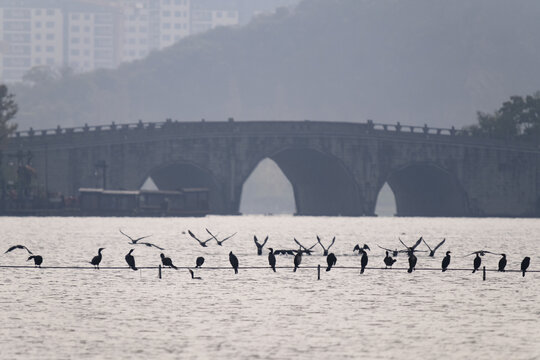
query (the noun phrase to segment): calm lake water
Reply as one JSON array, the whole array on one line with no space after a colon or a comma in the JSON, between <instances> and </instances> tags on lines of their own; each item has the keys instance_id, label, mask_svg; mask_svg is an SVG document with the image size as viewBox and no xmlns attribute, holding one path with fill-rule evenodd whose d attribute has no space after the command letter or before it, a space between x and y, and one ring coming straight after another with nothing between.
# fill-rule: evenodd
<instances>
[{"instance_id":1,"label":"calm lake water","mask_svg":"<svg viewBox=\"0 0 540 360\"><path fill-rule=\"evenodd\" d=\"M157 358L200 359L224 358L245 359L327 359L331 358L400 359L422 358L427 359L540 359L540 273L487 273L487 281L482 281L482 273L418 271L413 273L368 269L362 276L357 269L333 269L317 281L316 269L278 269L277 274L265 269L240 269L238 276L231 270L196 270L202 280L192 280L187 270L164 270L162 280L157 279L157 270L25 269L0 268L0 358L81 359ZM263 266L267 264L266 253L258 257L252 238L270 236L267 246L275 248L296 248L292 238L311 246L318 233L326 246L335 235L337 239L332 251L337 255L337 266L359 266L360 258L352 255L353 245L366 243L371 247L369 266L381 267L384 253L377 245L399 249L398 236L410 245L421 235L431 244L447 239L433 260L424 253L418 255L418 267L438 267L446 250L453 252L451 267L472 267L473 256L461 257L475 250L484 249L508 254L508 269L518 269L523 256L531 256L531 270L540 270L540 260L537 255L540 220L526 219L326 218L275 216L212 217L202 218L0 218L2 250L20 243L44 257L43 266L86 266L99 247L104 247L102 266L125 266L124 255L133 247L137 266L157 266L160 261L158 249L130 245L117 229L134 236L152 235L148 240L164 247L177 266L194 266L196 256L206 257L205 266L228 266L228 254L232 249L243 266ZM236 236L219 247L213 241L204 249L186 234L188 229L206 240L205 227L223 236L238 232ZM26 265L27 254L21 249L5 254L1 250L0 265ZM318 245L313 256L304 256L303 265L327 264ZM482 261L489 269L497 266L499 256L486 255ZM278 266L292 266L292 257L280 256ZM406 256L400 255L395 266L406 266Z\"/></svg>"}]
</instances>

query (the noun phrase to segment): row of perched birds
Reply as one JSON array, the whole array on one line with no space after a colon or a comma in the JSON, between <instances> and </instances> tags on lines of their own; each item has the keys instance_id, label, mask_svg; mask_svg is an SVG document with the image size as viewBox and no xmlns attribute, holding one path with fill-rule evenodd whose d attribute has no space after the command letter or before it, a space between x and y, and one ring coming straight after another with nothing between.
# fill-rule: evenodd
<instances>
[{"instance_id":1,"label":"row of perched birds","mask_svg":"<svg viewBox=\"0 0 540 360\"><path fill-rule=\"evenodd\" d=\"M337 256L333 253L329 253L330 248L335 244L335 236L327 247L323 245L320 237L316 235L317 241L312 247L305 247L294 237L294 242L298 245L298 249L283 249L275 250L269 247L268 260L269 264L273 271L276 272L276 255L294 255L293 263L295 272L301 266L303 254L311 255L315 246L319 244L327 261L326 271L330 271L337 262ZM437 250L445 243L446 239L444 239L432 249L421 236L414 245L408 246L400 238L399 240L406 249L398 250L393 250L378 246L385 251L384 263L386 267L391 267L397 260L391 257L396 257L401 253L407 253L409 266L407 270L411 274L415 269L418 260L414 252L429 252L429 257L434 257ZM498 271L504 272L507 263L506 254L499 254L485 250L479 250L464 256L476 255L473 261L473 274L480 268L482 261L481 257L488 253L502 256L498 264ZM361 269L359 273L363 274L367 266L369 260L367 251L372 251L366 243L362 246L357 244L353 249L353 253L361 254ZM188 229L188 234L204 248L209 241L214 240L220 247L227 240L233 237L236 233L219 240L213 233L206 229L211 238L202 241ZM15 245L7 249L6 254L16 249L24 249L31 255L27 260L34 260L35 266L40 267L44 259L39 255L34 255L25 245ZM132 245L142 245L163 250L163 248L151 243L140 241L151 236L151 235L141 237L134 239L120 230L121 234L127 237ZM131 249L125 256L125 261L132 270L138 270L135 264L135 259L132 253L135 249ZM89 262L98 270L102 259L102 251L106 248L98 248L98 254ZM229 255L229 261L234 271L238 273L239 262L236 255L230 250ZM451 261L451 251L447 251L440 266L443 272L447 270ZM257 255L262 255L263 249L268 240L268 235L261 243L255 235L254 242L257 248ZM170 258L161 253L160 255L163 266L178 269ZM524 277L530 263L530 257L525 257L521 263L521 271ZM195 268L199 268L206 262L203 256L196 257ZM429 250L420 250L416 249L423 242ZM188 269L193 279L201 279L195 276L192 270Z\"/></svg>"}]
</instances>

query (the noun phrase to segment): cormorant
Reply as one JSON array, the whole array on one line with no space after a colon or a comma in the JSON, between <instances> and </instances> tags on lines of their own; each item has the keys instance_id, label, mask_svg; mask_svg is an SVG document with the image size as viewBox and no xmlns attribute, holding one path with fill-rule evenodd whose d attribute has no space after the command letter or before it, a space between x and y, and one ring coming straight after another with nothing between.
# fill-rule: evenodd
<instances>
[{"instance_id":1,"label":"cormorant","mask_svg":"<svg viewBox=\"0 0 540 360\"><path fill-rule=\"evenodd\" d=\"M525 273L530 264L530 257L526 257L522 260L521 265L521 269L523 278L525 275Z\"/></svg>"},{"instance_id":2,"label":"cormorant","mask_svg":"<svg viewBox=\"0 0 540 360\"><path fill-rule=\"evenodd\" d=\"M366 251L364 250L366 249L359 249L359 252L362 252L361 265L361 269L360 274L363 274L366 267L368 263L368 256Z\"/></svg>"},{"instance_id":3,"label":"cormorant","mask_svg":"<svg viewBox=\"0 0 540 360\"><path fill-rule=\"evenodd\" d=\"M203 278L199 277L194 276L194 272L190 269L188 269L191 275L191 278L194 279L200 280Z\"/></svg>"},{"instance_id":4,"label":"cormorant","mask_svg":"<svg viewBox=\"0 0 540 360\"><path fill-rule=\"evenodd\" d=\"M197 257L196 262L196 268L200 268L204 263L205 262L205 258L203 257Z\"/></svg>"},{"instance_id":5,"label":"cormorant","mask_svg":"<svg viewBox=\"0 0 540 360\"><path fill-rule=\"evenodd\" d=\"M408 253L408 260L409 264L408 273L413 273L411 272L415 270L415 268L417 262L417 258L414 254L414 249L411 249Z\"/></svg>"},{"instance_id":6,"label":"cormorant","mask_svg":"<svg viewBox=\"0 0 540 360\"><path fill-rule=\"evenodd\" d=\"M505 255L504 253L500 255L502 256L501 259L499 260L498 267L498 271L501 272L505 272L505 268L507 264L506 253Z\"/></svg>"},{"instance_id":7,"label":"cormorant","mask_svg":"<svg viewBox=\"0 0 540 360\"><path fill-rule=\"evenodd\" d=\"M363 251L364 250L370 250L369 246L366 244L364 244L361 248L358 244L357 243L353 249L353 254L356 251L360 252L358 254L360 255Z\"/></svg>"},{"instance_id":8,"label":"cormorant","mask_svg":"<svg viewBox=\"0 0 540 360\"><path fill-rule=\"evenodd\" d=\"M161 260L163 265L166 266L173 268L176 270L178 269L172 262L171 258L167 257L162 253L160 254Z\"/></svg>"},{"instance_id":9,"label":"cormorant","mask_svg":"<svg viewBox=\"0 0 540 360\"><path fill-rule=\"evenodd\" d=\"M236 275L238 272L238 267L239 263L238 258L234 255L232 251L230 251L229 255L229 259L230 263L234 270Z\"/></svg>"},{"instance_id":10,"label":"cormorant","mask_svg":"<svg viewBox=\"0 0 540 360\"><path fill-rule=\"evenodd\" d=\"M262 244L259 243L258 240L257 236L254 236L254 242L257 248L257 255L262 255L262 251L268 239L268 237L267 235Z\"/></svg>"},{"instance_id":11,"label":"cormorant","mask_svg":"<svg viewBox=\"0 0 540 360\"><path fill-rule=\"evenodd\" d=\"M300 243L295 237L294 240L299 246L299 251L301 251L307 254L307 255L311 255L312 251L312 249L318 244L316 243L308 248L307 248Z\"/></svg>"},{"instance_id":12,"label":"cormorant","mask_svg":"<svg viewBox=\"0 0 540 360\"><path fill-rule=\"evenodd\" d=\"M33 254L26 246L22 245L13 245L15 246L11 246L5 253L11 252L12 251L16 249L24 249L31 255Z\"/></svg>"},{"instance_id":13,"label":"cormorant","mask_svg":"<svg viewBox=\"0 0 540 360\"><path fill-rule=\"evenodd\" d=\"M199 242L199 244L203 247L207 247L206 243L207 243L212 240L213 240L213 237L210 238L204 241L199 240L189 229L188 231L189 235L194 239Z\"/></svg>"},{"instance_id":14,"label":"cormorant","mask_svg":"<svg viewBox=\"0 0 540 360\"><path fill-rule=\"evenodd\" d=\"M331 243L326 249L324 246L323 247L321 240L318 235L316 237L319 244L322 247L323 251L323 255L325 256L329 255L328 254L329 249L333 246L334 243L336 238L334 236Z\"/></svg>"},{"instance_id":15,"label":"cormorant","mask_svg":"<svg viewBox=\"0 0 540 360\"><path fill-rule=\"evenodd\" d=\"M297 269L300 265L302 261L302 251L298 251L294 258L294 267L293 272L296 272Z\"/></svg>"},{"instance_id":16,"label":"cormorant","mask_svg":"<svg viewBox=\"0 0 540 360\"><path fill-rule=\"evenodd\" d=\"M237 234L235 233L227 237L222 240L221 241L217 239L217 237L212 234L207 228L206 230L212 237L217 243L217 245L222 246L223 242L224 242L229 239L233 237L233 236Z\"/></svg>"},{"instance_id":17,"label":"cormorant","mask_svg":"<svg viewBox=\"0 0 540 360\"><path fill-rule=\"evenodd\" d=\"M275 267L276 263L276 259L272 248L269 248L270 253L269 251L268 258L269 264L273 271L276 272L276 268Z\"/></svg>"},{"instance_id":18,"label":"cormorant","mask_svg":"<svg viewBox=\"0 0 540 360\"><path fill-rule=\"evenodd\" d=\"M407 251L407 252L414 251L412 252L417 251L416 249L423 240L423 237L420 237L415 244L411 247L407 246L400 238L398 238L402 245L406 247Z\"/></svg>"},{"instance_id":19,"label":"cormorant","mask_svg":"<svg viewBox=\"0 0 540 360\"><path fill-rule=\"evenodd\" d=\"M125 259L129 267L133 270L138 270L135 265L135 260L133 256L131 255L134 250L135 249L131 249L125 257Z\"/></svg>"},{"instance_id":20,"label":"cormorant","mask_svg":"<svg viewBox=\"0 0 540 360\"><path fill-rule=\"evenodd\" d=\"M386 250L386 255L384 259L384 262L387 268L388 266L392 267L392 266L397 260L392 258L389 254L388 250L387 252Z\"/></svg>"},{"instance_id":21,"label":"cormorant","mask_svg":"<svg viewBox=\"0 0 540 360\"><path fill-rule=\"evenodd\" d=\"M40 267L43 261L43 260L42 256L38 255L32 255L26 260L28 261L32 259L34 260L35 266Z\"/></svg>"},{"instance_id":22,"label":"cormorant","mask_svg":"<svg viewBox=\"0 0 540 360\"><path fill-rule=\"evenodd\" d=\"M102 259L102 255L101 252L106 248L99 248L98 251L98 255L94 256L91 261L90 263L96 267L98 269L99 269L99 265Z\"/></svg>"},{"instance_id":23,"label":"cormorant","mask_svg":"<svg viewBox=\"0 0 540 360\"><path fill-rule=\"evenodd\" d=\"M447 269L450 263L451 259L451 251L447 251L445 256L442 261L442 272L445 272Z\"/></svg>"},{"instance_id":24,"label":"cormorant","mask_svg":"<svg viewBox=\"0 0 540 360\"><path fill-rule=\"evenodd\" d=\"M474 273L478 270L481 265L482 259L481 261L480 253L476 253L476 256L473 263L474 268L472 272L473 273Z\"/></svg>"},{"instance_id":25,"label":"cormorant","mask_svg":"<svg viewBox=\"0 0 540 360\"><path fill-rule=\"evenodd\" d=\"M430 252L429 255L430 257L434 257L436 251L440 246L444 244L445 240L445 238L434 248L432 249L423 238L421 238L422 240L428 248Z\"/></svg>"},{"instance_id":26,"label":"cormorant","mask_svg":"<svg viewBox=\"0 0 540 360\"><path fill-rule=\"evenodd\" d=\"M330 271L332 267L336 265L337 260L336 255L335 257L334 253L330 253L327 257L327 266L328 264L326 271Z\"/></svg>"}]
</instances>

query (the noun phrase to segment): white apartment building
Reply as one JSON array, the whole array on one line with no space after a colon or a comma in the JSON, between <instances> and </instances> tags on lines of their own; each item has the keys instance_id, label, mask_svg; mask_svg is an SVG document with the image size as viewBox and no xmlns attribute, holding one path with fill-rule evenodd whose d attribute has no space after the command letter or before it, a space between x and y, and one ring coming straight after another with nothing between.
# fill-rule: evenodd
<instances>
[{"instance_id":1,"label":"white apartment building","mask_svg":"<svg viewBox=\"0 0 540 360\"><path fill-rule=\"evenodd\" d=\"M56 69L68 66L76 72L85 72L100 68L113 68L125 61L131 61L145 57L153 50L165 48L172 45L184 37L220 26L235 25L239 23L239 11L234 9L229 0L216 1L200 0L0 0L0 82L11 82L20 81L25 73L33 67L46 66Z\"/></svg>"}]
</instances>

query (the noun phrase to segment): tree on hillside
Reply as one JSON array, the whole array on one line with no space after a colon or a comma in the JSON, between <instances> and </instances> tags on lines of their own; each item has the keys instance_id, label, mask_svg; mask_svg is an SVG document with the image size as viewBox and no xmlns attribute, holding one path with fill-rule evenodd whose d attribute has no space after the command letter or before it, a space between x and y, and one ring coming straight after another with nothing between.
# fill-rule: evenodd
<instances>
[{"instance_id":1,"label":"tree on hillside","mask_svg":"<svg viewBox=\"0 0 540 360\"><path fill-rule=\"evenodd\" d=\"M540 92L537 92L533 95L529 95L525 97L517 96L512 96L509 101L504 102L500 108L492 114L480 112L477 113L478 119L478 124L466 128L477 135L486 135L499 138L520 138L540 141Z\"/></svg>"}]
</instances>

